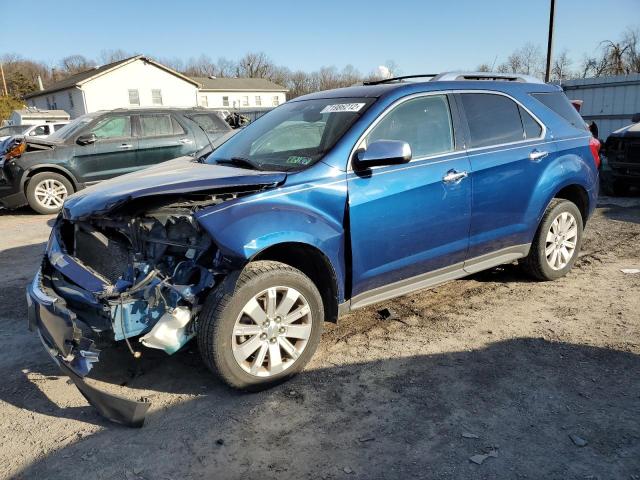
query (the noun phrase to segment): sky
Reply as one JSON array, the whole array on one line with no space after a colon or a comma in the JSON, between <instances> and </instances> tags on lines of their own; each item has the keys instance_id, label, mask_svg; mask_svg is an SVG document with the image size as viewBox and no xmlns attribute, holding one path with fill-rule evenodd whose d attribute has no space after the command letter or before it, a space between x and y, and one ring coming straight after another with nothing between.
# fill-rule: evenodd
<instances>
[{"instance_id":1,"label":"sky","mask_svg":"<svg viewBox=\"0 0 640 480\"><path fill-rule=\"evenodd\" d=\"M57 0L48 9L38 8L36 14L22 13L0 16L0 53L15 53L53 65L66 55L77 54L97 59L101 51L117 49L145 54L155 58L180 58L184 60L205 54L215 60L220 56L235 60L248 52L263 51L279 65L310 71L329 64L341 68L350 63L365 74L392 59L403 74L427 73L474 68L481 63L499 64L515 49L529 42L546 49L549 0L403 1L357 1L341 0L257 1L157 0L153 2L132 0L89 1ZM626 27L640 28L640 0L556 0L554 52L567 50L577 68L585 54L595 54L601 40L619 38ZM15 0L0 0L0 11L9 12Z\"/></svg>"}]
</instances>

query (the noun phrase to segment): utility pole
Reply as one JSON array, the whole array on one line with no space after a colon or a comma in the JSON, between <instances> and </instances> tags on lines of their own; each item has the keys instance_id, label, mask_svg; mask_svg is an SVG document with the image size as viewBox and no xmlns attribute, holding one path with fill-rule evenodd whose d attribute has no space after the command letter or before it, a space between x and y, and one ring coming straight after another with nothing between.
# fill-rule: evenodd
<instances>
[{"instance_id":1,"label":"utility pole","mask_svg":"<svg viewBox=\"0 0 640 480\"><path fill-rule=\"evenodd\" d=\"M545 82L549 82L550 78L552 58L553 31L554 27L555 5L555 0L550 0L550 5L549 26L548 35L547 54L546 61Z\"/></svg>"},{"instance_id":2,"label":"utility pole","mask_svg":"<svg viewBox=\"0 0 640 480\"><path fill-rule=\"evenodd\" d=\"M8 96L8 92L2 63L0 63L0 76L2 77L3 89L3 96Z\"/></svg>"}]
</instances>

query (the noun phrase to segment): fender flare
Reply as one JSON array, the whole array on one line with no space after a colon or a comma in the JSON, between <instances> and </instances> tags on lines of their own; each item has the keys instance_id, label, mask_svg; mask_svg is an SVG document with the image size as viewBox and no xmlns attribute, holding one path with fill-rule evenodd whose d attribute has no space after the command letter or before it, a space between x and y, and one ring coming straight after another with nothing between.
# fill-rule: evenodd
<instances>
[{"instance_id":1,"label":"fender flare","mask_svg":"<svg viewBox=\"0 0 640 480\"><path fill-rule=\"evenodd\" d=\"M25 170L22 176L20 187L24 192L27 181L34 175L43 171L54 171L54 173L59 173L69 178L71 181L75 191L77 191L82 187L75 176L67 169L57 164L45 163L41 164L37 164Z\"/></svg>"}]
</instances>

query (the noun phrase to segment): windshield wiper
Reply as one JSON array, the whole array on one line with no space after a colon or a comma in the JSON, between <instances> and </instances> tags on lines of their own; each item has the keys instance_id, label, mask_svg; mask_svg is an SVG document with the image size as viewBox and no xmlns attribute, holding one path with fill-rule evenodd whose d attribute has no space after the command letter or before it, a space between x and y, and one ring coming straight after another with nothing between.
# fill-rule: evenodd
<instances>
[{"instance_id":1,"label":"windshield wiper","mask_svg":"<svg viewBox=\"0 0 640 480\"><path fill-rule=\"evenodd\" d=\"M260 170L259 166L248 159L240 157L233 157L229 159L216 159L216 163L221 164L228 164L242 168L254 169L255 170Z\"/></svg>"}]
</instances>

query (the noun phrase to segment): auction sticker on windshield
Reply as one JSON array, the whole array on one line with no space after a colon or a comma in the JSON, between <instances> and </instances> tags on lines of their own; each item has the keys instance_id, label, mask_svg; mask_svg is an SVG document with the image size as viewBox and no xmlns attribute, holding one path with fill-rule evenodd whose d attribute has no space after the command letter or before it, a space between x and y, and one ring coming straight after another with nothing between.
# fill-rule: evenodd
<instances>
[{"instance_id":1,"label":"auction sticker on windshield","mask_svg":"<svg viewBox=\"0 0 640 480\"><path fill-rule=\"evenodd\" d=\"M351 112L357 112L362 109L365 103L346 103L342 104L336 104L328 105L321 110L320 114L328 113Z\"/></svg>"}]
</instances>

